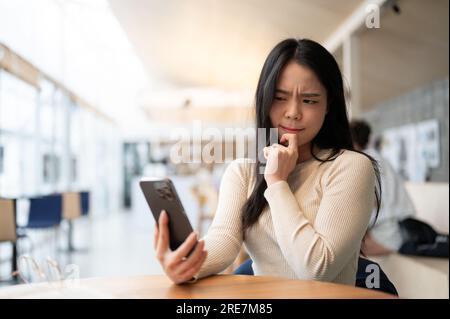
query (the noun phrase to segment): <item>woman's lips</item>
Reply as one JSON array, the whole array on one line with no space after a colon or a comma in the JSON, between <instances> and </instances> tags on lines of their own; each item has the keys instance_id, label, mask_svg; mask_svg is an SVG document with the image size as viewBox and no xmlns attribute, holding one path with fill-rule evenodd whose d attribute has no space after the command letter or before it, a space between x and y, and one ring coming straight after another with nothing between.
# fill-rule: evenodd
<instances>
[{"instance_id":1,"label":"woman's lips","mask_svg":"<svg viewBox=\"0 0 450 319\"><path fill-rule=\"evenodd\" d=\"M287 127L280 125L279 126L279 127L286 131L291 132L297 133L298 132L303 130L303 127L302 129L294 128Z\"/></svg>"}]
</instances>

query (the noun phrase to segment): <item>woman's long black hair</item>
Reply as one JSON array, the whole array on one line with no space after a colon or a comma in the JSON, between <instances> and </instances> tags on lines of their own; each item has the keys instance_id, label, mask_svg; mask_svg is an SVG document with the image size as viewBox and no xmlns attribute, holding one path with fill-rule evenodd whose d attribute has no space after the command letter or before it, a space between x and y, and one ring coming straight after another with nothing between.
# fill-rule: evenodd
<instances>
[{"instance_id":1,"label":"woman's long black hair","mask_svg":"<svg viewBox=\"0 0 450 319\"><path fill-rule=\"evenodd\" d=\"M256 128L265 128L266 136L265 135L266 147L270 142L270 128L273 127L269 116L270 110L274 100L276 87L279 76L283 68L288 62L293 61L312 70L326 90L327 94L328 112L325 117L322 127L311 143L311 153L314 158L322 163L334 160L342 150L356 151L353 146L346 106L342 76L337 63L334 58L323 46L309 39L286 39L275 46L267 57L261 72L256 91ZM255 169L256 180L254 189L242 208L242 228L244 233L257 222L263 210L268 204L263 194L267 187L263 174L258 174L261 163L257 155ZM373 165L376 177L375 193L377 210L375 220L378 215L381 202L381 183L379 170L377 162L367 154L359 152L369 158ZM323 160L318 158L313 152L314 145L321 149L332 149L329 157ZM258 130L256 140L259 141ZM257 154L260 151L257 144Z\"/></svg>"}]
</instances>

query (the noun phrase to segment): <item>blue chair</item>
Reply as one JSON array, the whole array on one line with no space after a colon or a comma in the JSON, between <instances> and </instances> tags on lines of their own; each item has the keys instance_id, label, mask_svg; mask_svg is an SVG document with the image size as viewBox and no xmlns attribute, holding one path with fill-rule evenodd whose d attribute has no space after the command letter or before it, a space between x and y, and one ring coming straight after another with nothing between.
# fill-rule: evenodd
<instances>
[{"instance_id":1,"label":"blue chair","mask_svg":"<svg viewBox=\"0 0 450 319\"><path fill-rule=\"evenodd\" d=\"M34 229L50 228L58 226L60 224L62 217L62 198L61 194L53 194L40 197L30 198L30 204L29 211L28 222L25 228Z\"/></svg>"},{"instance_id":2,"label":"blue chair","mask_svg":"<svg viewBox=\"0 0 450 319\"><path fill-rule=\"evenodd\" d=\"M81 203L82 215L88 215L90 207L90 193L87 191L82 191L81 193L80 191Z\"/></svg>"},{"instance_id":3,"label":"blue chair","mask_svg":"<svg viewBox=\"0 0 450 319\"><path fill-rule=\"evenodd\" d=\"M361 288L372 289L391 294L398 296L398 292L393 284L382 270L380 266L376 263L370 260L365 258L359 257L358 264L358 270L357 272L355 286ZM376 265L380 271L380 283L379 288L367 288L366 283L366 279L370 272L367 272L367 267L371 265ZM254 275L252 267L252 260L248 259L235 270L234 273L236 275Z\"/></svg>"},{"instance_id":4,"label":"blue chair","mask_svg":"<svg viewBox=\"0 0 450 319\"><path fill-rule=\"evenodd\" d=\"M253 276L254 274L252 267L252 259L248 259L238 267L233 273L235 275L246 275Z\"/></svg>"},{"instance_id":5,"label":"blue chair","mask_svg":"<svg viewBox=\"0 0 450 319\"><path fill-rule=\"evenodd\" d=\"M362 288L367 288L366 284L366 279L372 272L367 270L369 266L376 266L379 270L380 279L380 283L379 288L369 288L367 289L372 289L391 294L398 296L398 293L394 285L383 271L380 265L368 259L359 256L358 265L358 269L356 277L356 281L355 286Z\"/></svg>"},{"instance_id":6,"label":"blue chair","mask_svg":"<svg viewBox=\"0 0 450 319\"><path fill-rule=\"evenodd\" d=\"M46 196L30 198L28 221L24 227L17 227L17 233L19 238L27 238L31 243L30 251L32 251L34 246L33 243L27 233L27 230L48 229L55 229L55 248L57 244L57 237L56 228L60 225L62 217L62 194L51 194Z\"/></svg>"}]
</instances>

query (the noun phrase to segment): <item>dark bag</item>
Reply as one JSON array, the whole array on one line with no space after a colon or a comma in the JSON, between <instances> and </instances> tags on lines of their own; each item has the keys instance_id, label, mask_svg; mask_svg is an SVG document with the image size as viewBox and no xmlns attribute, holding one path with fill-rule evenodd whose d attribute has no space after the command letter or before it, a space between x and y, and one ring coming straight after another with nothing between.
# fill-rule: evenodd
<instances>
[{"instance_id":1,"label":"dark bag","mask_svg":"<svg viewBox=\"0 0 450 319\"><path fill-rule=\"evenodd\" d=\"M403 241L401 248L399 249L399 253L407 255L434 257L449 258L449 235L441 234L437 233L431 226L424 222L411 218L407 218L399 223L401 233Z\"/></svg>"}]
</instances>

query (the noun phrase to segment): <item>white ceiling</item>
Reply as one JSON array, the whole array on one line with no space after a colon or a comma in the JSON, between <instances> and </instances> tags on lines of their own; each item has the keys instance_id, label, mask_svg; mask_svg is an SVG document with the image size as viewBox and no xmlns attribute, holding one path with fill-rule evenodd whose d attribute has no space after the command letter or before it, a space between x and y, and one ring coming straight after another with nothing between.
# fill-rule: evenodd
<instances>
[{"instance_id":1,"label":"white ceiling","mask_svg":"<svg viewBox=\"0 0 450 319\"><path fill-rule=\"evenodd\" d=\"M173 101L181 106L186 88L198 88L236 92L243 92L242 96L252 96L264 59L275 43L287 37L306 37L324 43L336 30L363 2L359 0L223 0L174 0L170 1L152 0L109 0L113 11L150 76L173 86L176 92L183 92ZM448 0L397 0L401 13L397 16L390 7L382 10L381 29L367 29L363 27L357 32L360 42L361 110L367 111L382 102L436 79L448 76L448 23ZM153 107L151 119L158 119L158 111L149 103L146 107ZM250 106L252 98L246 98L244 103L234 106ZM335 53L339 63L342 53L339 48ZM146 94L153 97L158 92L150 89ZM163 97L176 95L169 91ZM194 97L192 105L197 105ZM226 107L219 102L214 104Z\"/></svg>"},{"instance_id":2,"label":"white ceiling","mask_svg":"<svg viewBox=\"0 0 450 319\"><path fill-rule=\"evenodd\" d=\"M441 79L449 75L449 0L402 0L397 2L401 13L396 15L393 10L385 11L382 17L380 29L365 29L358 35L360 39L361 69L361 93L363 110L367 111L374 108L378 104L426 84L436 79Z\"/></svg>"},{"instance_id":3,"label":"white ceiling","mask_svg":"<svg viewBox=\"0 0 450 319\"><path fill-rule=\"evenodd\" d=\"M360 0L244 0L174 0L170 1L152 0L109 0L112 9L146 67L150 75L180 87L215 87L234 90L254 89L262 64L270 49L280 40L287 37L307 37L323 42L361 2Z\"/></svg>"}]
</instances>

